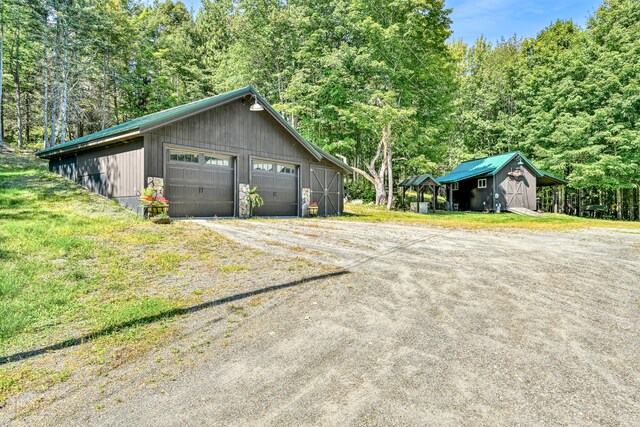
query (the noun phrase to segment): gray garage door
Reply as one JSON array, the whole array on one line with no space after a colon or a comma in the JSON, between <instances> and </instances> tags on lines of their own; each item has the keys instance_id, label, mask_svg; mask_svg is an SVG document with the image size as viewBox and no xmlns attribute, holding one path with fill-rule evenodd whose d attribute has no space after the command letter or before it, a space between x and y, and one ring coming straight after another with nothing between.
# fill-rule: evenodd
<instances>
[{"instance_id":1,"label":"gray garage door","mask_svg":"<svg viewBox=\"0 0 640 427\"><path fill-rule=\"evenodd\" d=\"M251 167L251 187L257 187L257 191L264 201L264 206L255 209L254 214L260 216L298 216L298 170L297 166L284 163L253 159Z\"/></svg>"},{"instance_id":2,"label":"gray garage door","mask_svg":"<svg viewBox=\"0 0 640 427\"><path fill-rule=\"evenodd\" d=\"M235 186L234 161L232 157L210 153L184 151L169 149L166 156L165 194L170 203L169 214L173 216L214 217L212 216L227 217L234 216L234 202Z\"/></svg>"},{"instance_id":3,"label":"gray garage door","mask_svg":"<svg viewBox=\"0 0 640 427\"><path fill-rule=\"evenodd\" d=\"M341 197L342 177L341 173L331 169L313 166L310 174L311 182L311 201L318 203L318 215L325 216L339 215L341 211L340 209Z\"/></svg>"}]
</instances>

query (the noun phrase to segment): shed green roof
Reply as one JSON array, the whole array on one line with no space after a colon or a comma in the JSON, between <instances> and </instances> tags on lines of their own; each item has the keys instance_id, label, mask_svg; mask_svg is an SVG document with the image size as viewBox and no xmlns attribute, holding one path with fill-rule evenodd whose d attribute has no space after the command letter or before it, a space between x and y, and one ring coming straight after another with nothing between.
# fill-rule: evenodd
<instances>
[{"instance_id":1,"label":"shed green roof","mask_svg":"<svg viewBox=\"0 0 640 427\"><path fill-rule=\"evenodd\" d=\"M555 176L539 169L523 154L519 150L511 152L483 158L471 160L462 163L455 168L448 174L437 178L440 184L445 184L462 181L463 180L476 177L493 176L509 163L515 156L520 156L522 162L528 166L537 177L537 186L566 185L569 181Z\"/></svg>"},{"instance_id":2,"label":"shed green roof","mask_svg":"<svg viewBox=\"0 0 640 427\"><path fill-rule=\"evenodd\" d=\"M408 187L419 186L423 184L429 180L433 181L436 185L440 185L437 179L429 174L424 174L422 175L412 176L406 179L399 184L400 187Z\"/></svg>"},{"instance_id":3,"label":"shed green roof","mask_svg":"<svg viewBox=\"0 0 640 427\"><path fill-rule=\"evenodd\" d=\"M253 86L249 85L242 88L157 112L146 115L106 129L60 144L38 151L34 154L41 157L50 157L53 153L72 152L82 148L92 142L112 137L116 138L136 131L143 132L149 129L214 107L247 95L255 95L258 100L269 113L283 126L318 160L325 159L351 173L351 168L343 162L318 147L304 138L257 92Z\"/></svg>"},{"instance_id":4,"label":"shed green roof","mask_svg":"<svg viewBox=\"0 0 640 427\"><path fill-rule=\"evenodd\" d=\"M462 163L455 168L448 174L437 178L440 183L444 184L456 182L475 177L486 176L493 176L505 166L509 162L514 158L519 155L523 162L529 166L536 176L540 177L544 174L532 164L523 154L518 151L514 151L489 157L471 160Z\"/></svg>"}]
</instances>

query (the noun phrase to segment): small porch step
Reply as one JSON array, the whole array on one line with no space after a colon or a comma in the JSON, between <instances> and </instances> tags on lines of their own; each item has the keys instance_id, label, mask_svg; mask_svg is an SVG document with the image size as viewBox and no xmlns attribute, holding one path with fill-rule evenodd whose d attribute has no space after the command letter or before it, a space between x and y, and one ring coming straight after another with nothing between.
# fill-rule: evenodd
<instances>
[{"instance_id":1,"label":"small porch step","mask_svg":"<svg viewBox=\"0 0 640 427\"><path fill-rule=\"evenodd\" d=\"M544 214L522 207L508 207L506 210L509 212L521 215L531 216L538 217L542 217L545 215Z\"/></svg>"}]
</instances>

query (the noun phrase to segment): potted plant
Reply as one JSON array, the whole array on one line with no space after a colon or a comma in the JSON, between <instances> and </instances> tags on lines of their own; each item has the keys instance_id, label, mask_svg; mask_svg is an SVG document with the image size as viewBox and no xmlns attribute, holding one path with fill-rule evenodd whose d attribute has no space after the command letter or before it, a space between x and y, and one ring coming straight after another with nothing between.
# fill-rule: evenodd
<instances>
[{"instance_id":1,"label":"potted plant","mask_svg":"<svg viewBox=\"0 0 640 427\"><path fill-rule=\"evenodd\" d=\"M141 189L139 200L141 205L145 206L149 206L152 202L153 201L154 191L153 187L148 187L144 188Z\"/></svg>"},{"instance_id":2,"label":"potted plant","mask_svg":"<svg viewBox=\"0 0 640 427\"><path fill-rule=\"evenodd\" d=\"M168 224L172 221L171 220L168 214L164 213L159 213L161 214L155 215L150 217L150 219L153 223L160 224Z\"/></svg>"},{"instance_id":3,"label":"potted plant","mask_svg":"<svg viewBox=\"0 0 640 427\"><path fill-rule=\"evenodd\" d=\"M161 214L168 214L169 202L167 199L160 195L153 198L153 200L150 205L151 211L151 215L153 216Z\"/></svg>"},{"instance_id":4,"label":"potted plant","mask_svg":"<svg viewBox=\"0 0 640 427\"><path fill-rule=\"evenodd\" d=\"M257 187L253 187L249 192L248 194L249 208L249 217L253 217L253 210L254 206L257 207L263 206L264 202L262 198L257 192Z\"/></svg>"},{"instance_id":5,"label":"potted plant","mask_svg":"<svg viewBox=\"0 0 640 427\"><path fill-rule=\"evenodd\" d=\"M308 207L308 212L309 216L317 216L318 212L318 206L317 202L311 202Z\"/></svg>"},{"instance_id":6,"label":"potted plant","mask_svg":"<svg viewBox=\"0 0 640 427\"><path fill-rule=\"evenodd\" d=\"M144 209L144 216L158 223L169 223L168 208L169 210L169 201L163 195L159 194L152 186L148 186L148 187L141 189L139 199L140 204Z\"/></svg>"}]
</instances>

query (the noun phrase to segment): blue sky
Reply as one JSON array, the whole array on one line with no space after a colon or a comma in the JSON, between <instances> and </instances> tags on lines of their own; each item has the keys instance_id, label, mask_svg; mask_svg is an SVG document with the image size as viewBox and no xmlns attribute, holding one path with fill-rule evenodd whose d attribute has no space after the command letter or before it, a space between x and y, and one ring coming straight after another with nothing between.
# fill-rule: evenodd
<instances>
[{"instance_id":1,"label":"blue sky","mask_svg":"<svg viewBox=\"0 0 640 427\"><path fill-rule=\"evenodd\" d=\"M515 33L525 37L533 37L546 26L558 19L572 19L576 23L584 27L588 18L601 3L601 0L446 0L447 7L454 9L451 16L453 21L452 28L454 32L453 39L461 39L470 44L482 34L490 41L494 42L502 36L506 38L511 36ZM183 0L187 7L197 11L201 4L200 0Z\"/></svg>"},{"instance_id":2,"label":"blue sky","mask_svg":"<svg viewBox=\"0 0 640 427\"><path fill-rule=\"evenodd\" d=\"M588 18L597 8L601 4L602 0L446 0L447 7L454 9L451 15L452 22L453 40L461 39L469 44L483 34L489 41L494 42L503 36L507 38L515 34L526 37L533 37L544 28L558 19L566 20L571 19L577 24L584 27Z\"/></svg>"}]
</instances>

